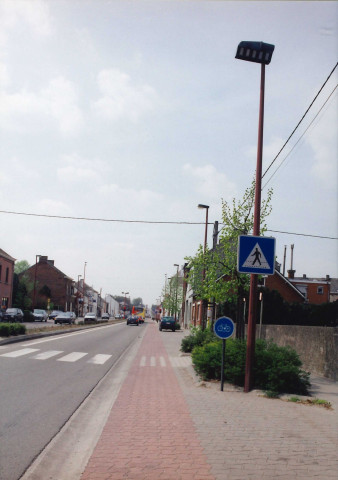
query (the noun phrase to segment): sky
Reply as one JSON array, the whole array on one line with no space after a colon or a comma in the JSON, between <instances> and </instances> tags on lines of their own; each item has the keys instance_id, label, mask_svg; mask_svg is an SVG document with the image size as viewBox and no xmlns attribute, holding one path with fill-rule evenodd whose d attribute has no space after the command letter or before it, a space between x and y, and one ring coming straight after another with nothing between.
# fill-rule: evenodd
<instances>
[{"instance_id":1,"label":"sky","mask_svg":"<svg viewBox=\"0 0 338 480\"><path fill-rule=\"evenodd\" d=\"M166 276L176 275L175 264L184 265L185 257L194 255L204 240L205 211L197 208L200 203L209 205L208 243L211 247L213 222L222 222L222 200L240 199L254 177L256 165L260 76L260 65L235 59L237 46L242 40L261 41L275 45L272 61L266 68L263 165L264 172L298 123L337 62L337 2L254 2L206 1L0 0L0 247L13 257L34 264L37 255L45 255L55 261L55 266L75 280L86 271L86 282L104 295L128 292L131 298L141 297L146 304L154 304L161 294ZM275 237L277 261L283 262L284 246L287 245L286 269L290 268L290 245L294 244L294 267L297 276L338 277L337 229L337 90L331 95L337 83L337 68L302 123L263 180L262 198L273 187L272 208L266 235ZM51 218L5 212L97 219L154 222L191 222L196 224L140 223Z\"/></svg>"}]
</instances>

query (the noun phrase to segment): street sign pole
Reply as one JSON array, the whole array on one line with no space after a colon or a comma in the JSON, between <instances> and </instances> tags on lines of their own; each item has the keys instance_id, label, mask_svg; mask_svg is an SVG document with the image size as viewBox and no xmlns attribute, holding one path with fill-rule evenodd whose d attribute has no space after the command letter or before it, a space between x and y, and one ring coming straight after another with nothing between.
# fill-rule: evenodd
<instances>
[{"instance_id":1,"label":"street sign pole","mask_svg":"<svg viewBox=\"0 0 338 480\"><path fill-rule=\"evenodd\" d=\"M222 341L222 357L221 382L221 391L223 391L224 383L224 373L225 359L225 355L226 341L224 338Z\"/></svg>"},{"instance_id":2,"label":"street sign pole","mask_svg":"<svg viewBox=\"0 0 338 480\"><path fill-rule=\"evenodd\" d=\"M221 317L217 319L214 325L214 332L216 336L222 339L222 348L221 371L221 391L223 391L224 383L224 377L225 357L226 339L231 337L234 333L235 328L234 323L230 318L226 317Z\"/></svg>"}]
</instances>

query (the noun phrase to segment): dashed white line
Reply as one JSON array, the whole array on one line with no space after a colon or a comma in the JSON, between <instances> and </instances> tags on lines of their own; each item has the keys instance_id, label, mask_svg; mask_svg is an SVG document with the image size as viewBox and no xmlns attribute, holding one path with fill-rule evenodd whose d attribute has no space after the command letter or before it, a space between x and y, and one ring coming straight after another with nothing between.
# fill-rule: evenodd
<instances>
[{"instance_id":1,"label":"dashed white line","mask_svg":"<svg viewBox=\"0 0 338 480\"><path fill-rule=\"evenodd\" d=\"M68 362L75 362L81 358L87 355L87 353L83 352L73 352L59 359L57 359L57 361Z\"/></svg>"},{"instance_id":2,"label":"dashed white line","mask_svg":"<svg viewBox=\"0 0 338 480\"><path fill-rule=\"evenodd\" d=\"M31 358L34 359L41 360L45 360L53 357L59 354L61 354L64 352L62 351L56 351L50 350L52 351L48 351L40 353L33 357Z\"/></svg>"},{"instance_id":3,"label":"dashed white line","mask_svg":"<svg viewBox=\"0 0 338 480\"><path fill-rule=\"evenodd\" d=\"M105 363L112 355L102 354L97 354L86 363L90 363L97 364L101 365Z\"/></svg>"},{"instance_id":4,"label":"dashed white line","mask_svg":"<svg viewBox=\"0 0 338 480\"><path fill-rule=\"evenodd\" d=\"M26 355L34 352L40 350L38 349L27 348L25 349L19 350L2 354L0 356L14 358Z\"/></svg>"}]
</instances>

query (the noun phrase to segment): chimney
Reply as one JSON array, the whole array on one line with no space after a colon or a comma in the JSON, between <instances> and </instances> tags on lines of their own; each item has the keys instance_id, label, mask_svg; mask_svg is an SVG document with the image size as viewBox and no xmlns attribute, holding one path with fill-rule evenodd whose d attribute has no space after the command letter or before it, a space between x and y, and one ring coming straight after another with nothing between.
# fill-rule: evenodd
<instances>
[{"instance_id":1,"label":"chimney","mask_svg":"<svg viewBox=\"0 0 338 480\"><path fill-rule=\"evenodd\" d=\"M40 256L39 259L39 263L47 263L48 261L48 256Z\"/></svg>"},{"instance_id":2,"label":"chimney","mask_svg":"<svg viewBox=\"0 0 338 480\"><path fill-rule=\"evenodd\" d=\"M294 279L295 272L296 271L291 269L287 271L288 275L288 278L293 279Z\"/></svg>"},{"instance_id":3,"label":"chimney","mask_svg":"<svg viewBox=\"0 0 338 480\"><path fill-rule=\"evenodd\" d=\"M303 273L303 279L306 279L307 278L305 273L304 275Z\"/></svg>"},{"instance_id":4,"label":"chimney","mask_svg":"<svg viewBox=\"0 0 338 480\"><path fill-rule=\"evenodd\" d=\"M326 281L330 281L331 279L330 280L330 275L326 275Z\"/></svg>"}]
</instances>

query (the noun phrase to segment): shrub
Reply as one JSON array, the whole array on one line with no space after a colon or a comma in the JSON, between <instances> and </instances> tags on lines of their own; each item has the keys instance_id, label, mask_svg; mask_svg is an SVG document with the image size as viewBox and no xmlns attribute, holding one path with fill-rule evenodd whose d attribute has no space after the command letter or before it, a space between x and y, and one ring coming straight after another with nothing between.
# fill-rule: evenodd
<instances>
[{"instance_id":1,"label":"shrub","mask_svg":"<svg viewBox=\"0 0 338 480\"><path fill-rule=\"evenodd\" d=\"M175 328L176 330L180 330L181 329L181 325L179 323L175 323Z\"/></svg>"},{"instance_id":2,"label":"shrub","mask_svg":"<svg viewBox=\"0 0 338 480\"><path fill-rule=\"evenodd\" d=\"M191 327L191 334L182 339L181 346L181 351L187 353L191 353L195 346L199 346L215 341L217 338L213 331L209 327L203 330L199 327Z\"/></svg>"},{"instance_id":3,"label":"shrub","mask_svg":"<svg viewBox=\"0 0 338 480\"><path fill-rule=\"evenodd\" d=\"M256 344L254 374L254 387L259 388L266 391L280 393L291 393L306 394L310 385L309 378L309 373L301 370L301 362L297 353L289 347L280 347L273 343L260 340ZM221 367L222 341L216 339L216 341L195 347L192 352L192 359L196 372L204 379L220 379L221 375ZM229 339L226 343L224 374L226 381L240 386L244 385L246 355L246 342L236 339Z\"/></svg>"},{"instance_id":4,"label":"shrub","mask_svg":"<svg viewBox=\"0 0 338 480\"><path fill-rule=\"evenodd\" d=\"M22 324L12 323L1 323L0 326L0 337L5 337L18 335L27 333L26 332L26 326Z\"/></svg>"}]
</instances>

